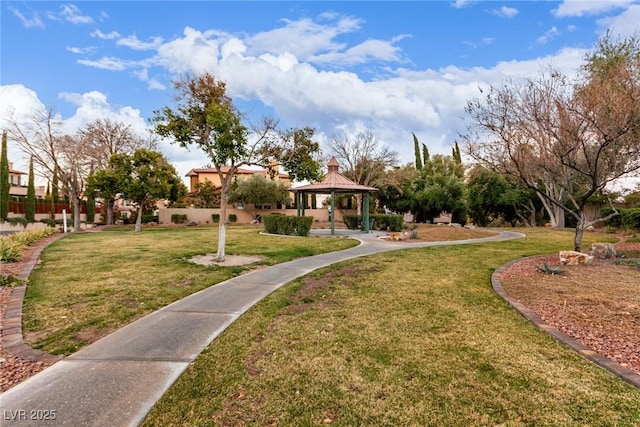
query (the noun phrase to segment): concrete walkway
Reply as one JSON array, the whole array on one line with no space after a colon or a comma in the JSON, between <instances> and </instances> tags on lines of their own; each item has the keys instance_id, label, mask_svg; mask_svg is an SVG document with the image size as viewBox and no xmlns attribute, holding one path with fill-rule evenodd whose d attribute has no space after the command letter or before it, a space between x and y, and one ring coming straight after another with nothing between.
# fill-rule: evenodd
<instances>
[{"instance_id":1,"label":"concrete walkway","mask_svg":"<svg viewBox=\"0 0 640 427\"><path fill-rule=\"evenodd\" d=\"M523 237L520 233L504 232L500 235L479 239L443 242L411 243L395 243L382 241L376 237L379 233L365 234L336 230L361 240L361 245L347 250L298 259L236 277L201 291L167 306L130 324L60 361L31 378L0 395L0 425L7 426L57 425L105 427L138 425L158 400L205 347L248 309L275 290L294 279L331 264L380 252L419 247L499 241ZM328 234L330 230L314 230L312 234L319 235Z\"/></svg>"}]
</instances>

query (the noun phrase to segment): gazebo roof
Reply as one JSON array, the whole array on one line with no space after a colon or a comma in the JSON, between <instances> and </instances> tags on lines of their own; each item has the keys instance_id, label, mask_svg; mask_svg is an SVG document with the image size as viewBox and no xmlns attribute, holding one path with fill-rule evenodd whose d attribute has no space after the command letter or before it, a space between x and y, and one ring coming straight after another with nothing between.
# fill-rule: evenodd
<instances>
[{"instance_id":1,"label":"gazebo roof","mask_svg":"<svg viewBox=\"0 0 640 427\"><path fill-rule=\"evenodd\" d=\"M333 192L338 193L365 193L378 191L378 189L374 187L369 187L355 183L339 173L339 164L333 156L328 163L328 171L322 182L310 184L290 189L294 192L298 192L324 194Z\"/></svg>"}]
</instances>

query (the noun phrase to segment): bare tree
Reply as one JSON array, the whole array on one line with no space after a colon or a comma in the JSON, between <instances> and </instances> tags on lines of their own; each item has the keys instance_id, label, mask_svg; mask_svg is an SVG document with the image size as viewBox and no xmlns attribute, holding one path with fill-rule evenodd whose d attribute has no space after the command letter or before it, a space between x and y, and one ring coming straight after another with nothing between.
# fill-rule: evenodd
<instances>
[{"instance_id":1,"label":"bare tree","mask_svg":"<svg viewBox=\"0 0 640 427\"><path fill-rule=\"evenodd\" d=\"M556 71L546 71L537 79L531 79L522 84L510 82L500 87L492 87L485 98L469 101L466 110L473 121L464 137L467 153L480 163L497 172L513 176L537 193L552 218L561 210L577 220L574 249L580 251L583 231L589 226L605 220L610 217L590 219L586 216L585 207L591 198L604 192L607 185L621 177L637 173L640 169L640 45L634 37L617 44L606 38L600 41L594 54L587 56L581 79L573 83ZM556 220L556 226L562 225Z\"/></svg>"},{"instance_id":2,"label":"bare tree","mask_svg":"<svg viewBox=\"0 0 640 427\"><path fill-rule=\"evenodd\" d=\"M112 155L117 154L131 155L138 149L157 150L157 140L150 132L146 139L136 134L130 125L106 118L95 120L79 131L79 135L85 140L86 153L92 166L90 171L91 175L97 170L107 171L109 167L109 162ZM106 224L114 224L114 205L118 194L114 192L102 191L101 196L106 207ZM101 178L107 178L107 174L100 174Z\"/></svg>"},{"instance_id":3,"label":"bare tree","mask_svg":"<svg viewBox=\"0 0 640 427\"><path fill-rule=\"evenodd\" d=\"M109 164L109 160L113 154L121 154L132 155L137 149L142 148L150 150L157 150L157 139L150 133L146 139L136 134L132 127L122 122L107 119L98 119L90 123L80 131L80 135L88 141L88 154L92 161L96 169L106 169Z\"/></svg>"},{"instance_id":4,"label":"bare tree","mask_svg":"<svg viewBox=\"0 0 640 427\"><path fill-rule=\"evenodd\" d=\"M32 156L34 161L45 174L49 176L57 175L59 181L62 187L63 194L67 195L72 204L74 222L73 231L80 231L80 202L84 194L84 188L85 180L90 171L90 161L88 161L86 140L79 135L71 136L62 132L60 120L56 116L53 110L34 113L24 125L12 118L9 135L11 140L17 143L21 150L28 156Z\"/></svg>"},{"instance_id":5,"label":"bare tree","mask_svg":"<svg viewBox=\"0 0 640 427\"><path fill-rule=\"evenodd\" d=\"M372 186L383 184L386 178L386 172L388 168L396 166L398 162L398 154L382 144L377 135L370 131L366 130L353 134L346 131L332 138L329 148L329 153L335 157L344 168L343 174L353 181L361 185ZM361 198L357 197L359 215L361 212Z\"/></svg>"}]
</instances>

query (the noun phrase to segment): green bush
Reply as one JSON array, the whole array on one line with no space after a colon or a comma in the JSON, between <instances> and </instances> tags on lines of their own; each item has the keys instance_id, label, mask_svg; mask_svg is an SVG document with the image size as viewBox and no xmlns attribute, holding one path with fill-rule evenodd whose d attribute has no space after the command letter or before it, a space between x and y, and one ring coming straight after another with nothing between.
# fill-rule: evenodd
<instances>
[{"instance_id":1,"label":"green bush","mask_svg":"<svg viewBox=\"0 0 640 427\"><path fill-rule=\"evenodd\" d=\"M345 225L346 225L348 229L355 230L359 229L359 228L361 221L360 216L356 215L343 215L343 221Z\"/></svg>"},{"instance_id":2,"label":"green bush","mask_svg":"<svg viewBox=\"0 0 640 427\"><path fill-rule=\"evenodd\" d=\"M213 223L219 223L220 219L220 215L218 214L212 214L212 219Z\"/></svg>"},{"instance_id":3,"label":"green bush","mask_svg":"<svg viewBox=\"0 0 640 427\"><path fill-rule=\"evenodd\" d=\"M188 216L185 214L172 214L171 217L171 222L175 224L182 224L187 222L188 220Z\"/></svg>"},{"instance_id":4,"label":"green bush","mask_svg":"<svg viewBox=\"0 0 640 427\"><path fill-rule=\"evenodd\" d=\"M159 219L157 215L149 214L143 214L142 219L142 223L148 223L153 222L158 223Z\"/></svg>"},{"instance_id":5,"label":"green bush","mask_svg":"<svg viewBox=\"0 0 640 427\"><path fill-rule=\"evenodd\" d=\"M632 231L640 231L640 208L619 208L618 211L620 214L606 221L605 225L608 227L612 227L619 230ZM601 210L601 216L607 216L614 211L610 208L605 208Z\"/></svg>"},{"instance_id":6,"label":"green bush","mask_svg":"<svg viewBox=\"0 0 640 427\"><path fill-rule=\"evenodd\" d=\"M396 215L376 214L370 216L370 220L373 219L373 228L382 230L386 230L396 232L402 231L404 220L403 215ZM352 230L356 230L361 228L362 221L362 217L357 215L343 215L343 221L347 227Z\"/></svg>"},{"instance_id":7,"label":"green bush","mask_svg":"<svg viewBox=\"0 0 640 427\"><path fill-rule=\"evenodd\" d=\"M398 232L402 231L404 223L404 218L402 215L386 214L375 214L370 217L375 219L374 228L382 230L386 230L394 232Z\"/></svg>"},{"instance_id":8,"label":"green bush","mask_svg":"<svg viewBox=\"0 0 640 427\"><path fill-rule=\"evenodd\" d=\"M267 215L263 217L264 221L265 229L268 233L275 234L285 235L308 236L310 230L313 222L313 217L309 216L299 217L295 216L275 215Z\"/></svg>"},{"instance_id":9,"label":"green bush","mask_svg":"<svg viewBox=\"0 0 640 427\"><path fill-rule=\"evenodd\" d=\"M48 225L50 227L55 228L56 226L56 221L50 218L46 218L39 221L41 222Z\"/></svg>"},{"instance_id":10,"label":"green bush","mask_svg":"<svg viewBox=\"0 0 640 427\"><path fill-rule=\"evenodd\" d=\"M15 217L11 218L8 218L7 221L9 223L15 225L19 224L20 226L21 224L24 229L29 223L29 222L26 218L22 217Z\"/></svg>"},{"instance_id":11,"label":"green bush","mask_svg":"<svg viewBox=\"0 0 640 427\"><path fill-rule=\"evenodd\" d=\"M237 220L237 215L235 214L230 214L228 218L229 222L231 223L235 223Z\"/></svg>"}]
</instances>

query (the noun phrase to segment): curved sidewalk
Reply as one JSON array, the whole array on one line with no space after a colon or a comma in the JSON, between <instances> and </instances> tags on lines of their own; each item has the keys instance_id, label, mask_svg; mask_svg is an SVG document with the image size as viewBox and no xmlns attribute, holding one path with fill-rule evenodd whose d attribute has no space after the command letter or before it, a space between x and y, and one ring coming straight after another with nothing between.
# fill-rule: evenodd
<instances>
[{"instance_id":1,"label":"curved sidewalk","mask_svg":"<svg viewBox=\"0 0 640 427\"><path fill-rule=\"evenodd\" d=\"M3 426L62 425L81 426L134 426L139 424L157 401L205 347L253 305L286 283L320 268L343 261L381 252L421 247L501 241L523 237L524 234L506 231L497 236L459 241L415 243L395 243L379 240L376 234L348 234L362 242L359 246L345 250L297 259L236 277L179 300L124 327L62 360L31 378L0 395L0 414Z\"/></svg>"}]
</instances>

